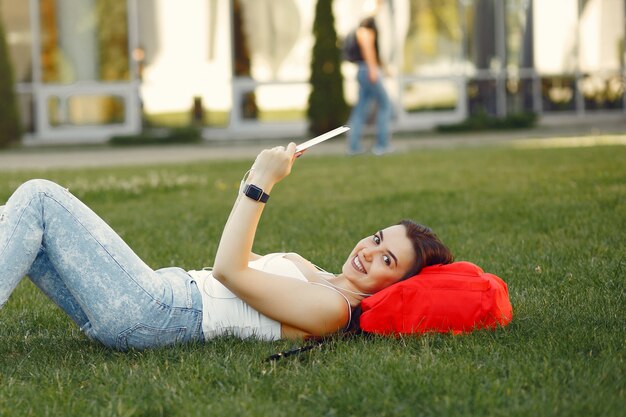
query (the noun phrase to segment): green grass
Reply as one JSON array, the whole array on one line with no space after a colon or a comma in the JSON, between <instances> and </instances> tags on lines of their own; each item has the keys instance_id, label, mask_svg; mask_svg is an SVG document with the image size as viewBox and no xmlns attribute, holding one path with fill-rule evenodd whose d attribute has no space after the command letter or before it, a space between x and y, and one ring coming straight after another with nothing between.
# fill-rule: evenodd
<instances>
[{"instance_id":1,"label":"green grass","mask_svg":"<svg viewBox=\"0 0 626 417\"><path fill-rule=\"evenodd\" d=\"M462 336L436 335L390 339L375 337L336 338L302 356L273 363L264 362L265 356L297 345L291 342L269 343L220 339L203 344L140 352L117 353L86 340L76 327L26 280L22 282L0 315L0 415L61 416L206 416L210 415L357 416L486 416L621 416L625 402L625 315L626 146L610 146L568 149L511 149L502 147L422 151L379 158L307 155L299 160L290 178L275 188L257 235L256 252L295 251L330 270L337 270L358 238L407 216L432 226L461 260L470 260L507 281L515 314L509 327ZM21 182L31 177L47 177L66 185L112 225L146 261L155 268L176 265L190 269L212 264L219 235L235 195L237 183L251 161L236 161L174 166L38 172L0 173L0 202Z\"/></svg>"}]
</instances>

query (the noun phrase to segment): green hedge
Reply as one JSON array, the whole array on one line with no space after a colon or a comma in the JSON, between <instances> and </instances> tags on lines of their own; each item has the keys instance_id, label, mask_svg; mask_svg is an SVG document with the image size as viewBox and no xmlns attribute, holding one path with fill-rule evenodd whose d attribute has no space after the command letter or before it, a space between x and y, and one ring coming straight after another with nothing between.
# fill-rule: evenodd
<instances>
[{"instance_id":1,"label":"green hedge","mask_svg":"<svg viewBox=\"0 0 626 417\"><path fill-rule=\"evenodd\" d=\"M307 114L310 132L314 134L320 134L333 129L346 123L349 110L343 93L343 77L341 70L340 52L334 24L334 16L332 10L332 0L319 0L316 5L315 19L313 25L313 32L315 41L312 52L310 84L312 89L308 99L308 109Z\"/></svg>"},{"instance_id":2,"label":"green hedge","mask_svg":"<svg viewBox=\"0 0 626 417\"><path fill-rule=\"evenodd\" d=\"M195 143L201 141L201 129L194 127L182 127L182 128L147 130L135 135L118 135L110 138L109 143L113 145L142 145L165 144Z\"/></svg>"},{"instance_id":3,"label":"green hedge","mask_svg":"<svg viewBox=\"0 0 626 417\"><path fill-rule=\"evenodd\" d=\"M9 52L5 37L4 28L0 19L0 147L7 147L11 142L16 142L20 139L22 131L18 109L16 95L14 90L15 86L13 72L9 56Z\"/></svg>"},{"instance_id":4,"label":"green hedge","mask_svg":"<svg viewBox=\"0 0 626 417\"><path fill-rule=\"evenodd\" d=\"M482 112L471 116L464 121L460 123L448 125L441 125L436 128L441 132L465 132L470 131L493 130L526 129L536 126L537 116L535 113L513 113L501 118L488 115Z\"/></svg>"}]
</instances>

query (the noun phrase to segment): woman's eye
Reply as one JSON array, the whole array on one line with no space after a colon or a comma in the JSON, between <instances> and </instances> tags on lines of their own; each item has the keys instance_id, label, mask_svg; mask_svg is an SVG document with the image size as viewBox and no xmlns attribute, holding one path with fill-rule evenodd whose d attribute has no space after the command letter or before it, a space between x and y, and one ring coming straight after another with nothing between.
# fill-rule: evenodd
<instances>
[{"instance_id":1,"label":"woman's eye","mask_svg":"<svg viewBox=\"0 0 626 417\"><path fill-rule=\"evenodd\" d=\"M392 265L391 264L391 261L389 257L390 256L384 255L383 258L384 263L388 266Z\"/></svg>"},{"instance_id":2,"label":"woman's eye","mask_svg":"<svg viewBox=\"0 0 626 417\"><path fill-rule=\"evenodd\" d=\"M380 239L378 235L374 235L373 237L373 241L377 244L381 243L380 242Z\"/></svg>"}]
</instances>

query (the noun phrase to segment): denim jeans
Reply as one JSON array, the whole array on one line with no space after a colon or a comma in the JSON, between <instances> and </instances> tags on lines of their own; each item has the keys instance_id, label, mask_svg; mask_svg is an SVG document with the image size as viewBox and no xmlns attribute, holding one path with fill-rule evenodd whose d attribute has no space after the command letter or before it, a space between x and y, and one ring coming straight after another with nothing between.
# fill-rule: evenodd
<instances>
[{"instance_id":1,"label":"denim jeans","mask_svg":"<svg viewBox=\"0 0 626 417\"><path fill-rule=\"evenodd\" d=\"M348 152L355 153L362 151L361 141L362 131L368 116L369 109L369 105L372 101L376 101L377 109L376 120L377 138L374 151L386 151L389 147L389 126L391 115L391 104L383 84L381 75L374 84L369 79L367 65L363 62L359 62L358 67L357 78L359 86L359 94L357 103L353 109L348 123L350 128L348 143Z\"/></svg>"},{"instance_id":2,"label":"denim jeans","mask_svg":"<svg viewBox=\"0 0 626 417\"><path fill-rule=\"evenodd\" d=\"M0 207L0 308L4 305L17 284L25 275L73 320L90 339L96 340L109 347L121 350L149 348L203 339L202 330L202 298L194 280L181 268L166 268L154 271L143 262L103 220L65 189L47 180L32 180L21 185L9 199L5 207Z\"/></svg>"}]
</instances>

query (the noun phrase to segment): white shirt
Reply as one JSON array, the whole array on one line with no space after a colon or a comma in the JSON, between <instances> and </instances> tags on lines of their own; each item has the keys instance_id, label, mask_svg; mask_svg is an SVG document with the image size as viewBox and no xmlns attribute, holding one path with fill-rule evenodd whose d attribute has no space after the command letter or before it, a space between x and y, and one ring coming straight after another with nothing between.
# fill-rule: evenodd
<instances>
[{"instance_id":1,"label":"white shirt","mask_svg":"<svg viewBox=\"0 0 626 417\"><path fill-rule=\"evenodd\" d=\"M211 270L187 271L196 281L202 293L203 307L203 316L202 327L206 341L217 336L231 335L243 339L253 337L263 340L279 340L281 336L281 323L274 320L260 313L241 300L233 293L216 279L212 275ZM275 253L266 255L256 260L249 262L249 267L259 270L304 281L308 281L293 262L284 257L285 253Z\"/></svg>"}]
</instances>

